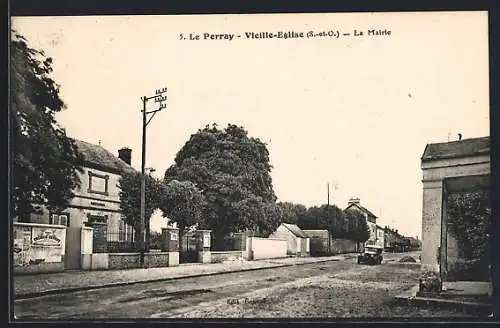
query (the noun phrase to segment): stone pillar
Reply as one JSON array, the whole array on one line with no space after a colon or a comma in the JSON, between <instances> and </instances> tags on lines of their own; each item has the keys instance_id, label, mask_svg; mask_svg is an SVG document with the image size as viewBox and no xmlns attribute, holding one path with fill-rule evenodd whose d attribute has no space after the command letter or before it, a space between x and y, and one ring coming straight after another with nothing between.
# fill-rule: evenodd
<instances>
[{"instance_id":1,"label":"stone pillar","mask_svg":"<svg viewBox=\"0 0 500 328\"><path fill-rule=\"evenodd\" d=\"M211 230L197 230L196 233L197 238L198 242L198 262L205 263L210 263L211 261L211 255L210 251L211 241Z\"/></svg>"},{"instance_id":2,"label":"stone pillar","mask_svg":"<svg viewBox=\"0 0 500 328\"><path fill-rule=\"evenodd\" d=\"M168 266L179 266L179 229L175 228L162 228L162 252L169 252L168 259Z\"/></svg>"},{"instance_id":3,"label":"stone pillar","mask_svg":"<svg viewBox=\"0 0 500 328\"><path fill-rule=\"evenodd\" d=\"M421 261L423 270L429 270L439 272L440 267L438 261L441 242L442 212L443 197L442 180L435 180L427 181L423 180L423 201L422 224L422 256Z\"/></svg>"},{"instance_id":4,"label":"stone pillar","mask_svg":"<svg viewBox=\"0 0 500 328\"><path fill-rule=\"evenodd\" d=\"M81 234L81 268L84 270L89 270L93 267L91 262L92 260L93 242L93 229L89 227L82 227Z\"/></svg>"},{"instance_id":5,"label":"stone pillar","mask_svg":"<svg viewBox=\"0 0 500 328\"><path fill-rule=\"evenodd\" d=\"M254 256L253 251L253 244L252 246L253 237L249 236L247 236L246 239L246 247L245 256L244 256L246 260L253 260Z\"/></svg>"}]
</instances>

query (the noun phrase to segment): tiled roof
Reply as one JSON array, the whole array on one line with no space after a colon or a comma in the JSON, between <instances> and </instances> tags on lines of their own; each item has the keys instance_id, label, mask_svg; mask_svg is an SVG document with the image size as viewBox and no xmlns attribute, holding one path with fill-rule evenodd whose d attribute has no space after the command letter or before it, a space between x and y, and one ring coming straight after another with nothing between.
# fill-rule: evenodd
<instances>
[{"instance_id":1,"label":"tiled roof","mask_svg":"<svg viewBox=\"0 0 500 328\"><path fill-rule=\"evenodd\" d=\"M117 172L134 172L135 169L113 154L99 145L92 144L81 140L73 139L78 150L83 157L86 164L97 166L105 170L106 169Z\"/></svg>"},{"instance_id":2,"label":"tiled roof","mask_svg":"<svg viewBox=\"0 0 500 328\"><path fill-rule=\"evenodd\" d=\"M346 211L352 207L352 206L356 206L358 208L363 212L367 214L369 216L373 218L377 218L377 216L370 211L364 207L358 204L354 203L350 204L344 211Z\"/></svg>"},{"instance_id":3,"label":"tiled roof","mask_svg":"<svg viewBox=\"0 0 500 328\"><path fill-rule=\"evenodd\" d=\"M427 144L422 157L421 160L424 161L439 159L451 158L467 156L483 154L488 154L490 151L490 136L487 137L464 139L457 141Z\"/></svg>"},{"instance_id":4,"label":"tiled roof","mask_svg":"<svg viewBox=\"0 0 500 328\"><path fill-rule=\"evenodd\" d=\"M296 236L302 238L309 238L309 236L301 229L296 225L295 224L281 223Z\"/></svg>"}]
</instances>

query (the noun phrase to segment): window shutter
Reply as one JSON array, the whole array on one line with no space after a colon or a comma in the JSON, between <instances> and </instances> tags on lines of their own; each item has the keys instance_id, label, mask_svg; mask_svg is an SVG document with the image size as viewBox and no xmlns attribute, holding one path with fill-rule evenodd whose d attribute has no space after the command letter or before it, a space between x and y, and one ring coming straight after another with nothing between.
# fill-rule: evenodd
<instances>
[{"instance_id":1,"label":"window shutter","mask_svg":"<svg viewBox=\"0 0 500 328\"><path fill-rule=\"evenodd\" d=\"M61 215L59 215L59 224L64 226L68 226L68 216L65 214Z\"/></svg>"},{"instance_id":2,"label":"window shutter","mask_svg":"<svg viewBox=\"0 0 500 328\"><path fill-rule=\"evenodd\" d=\"M51 222L52 220L51 224L55 225L59 225L60 224L60 220L59 215L56 214L52 214L51 217Z\"/></svg>"}]
</instances>

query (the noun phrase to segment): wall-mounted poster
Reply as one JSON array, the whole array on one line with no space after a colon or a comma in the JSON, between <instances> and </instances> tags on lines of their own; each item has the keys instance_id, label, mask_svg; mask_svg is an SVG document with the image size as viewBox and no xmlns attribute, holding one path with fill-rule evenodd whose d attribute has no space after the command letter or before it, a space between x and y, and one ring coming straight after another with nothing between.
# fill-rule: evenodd
<instances>
[{"instance_id":1,"label":"wall-mounted poster","mask_svg":"<svg viewBox=\"0 0 500 328\"><path fill-rule=\"evenodd\" d=\"M174 231L171 231L170 236L171 234L171 240L176 241L178 240L178 232Z\"/></svg>"},{"instance_id":2,"label":"wall-mounted poster","mask_svg":"<svg viewBox=\"0 0 500 328\"><path fill-rule=\"evenodd\" d=\"M208 234L204 234L203 239L203 247L210 247L210 235Z\"/></svg>"},{"instance_id":3,"label":"wall-mounted poster","mask_svg":"<svg viewBox=\"0 0 500 328\"><path fill-rule=\"evenodd\" d=\"M56 247L61 247L62 245L61 234L61 230L57 229L37 228L33 228L33 237L32 242L33 246Z\"/></svg>"}]
</instances>

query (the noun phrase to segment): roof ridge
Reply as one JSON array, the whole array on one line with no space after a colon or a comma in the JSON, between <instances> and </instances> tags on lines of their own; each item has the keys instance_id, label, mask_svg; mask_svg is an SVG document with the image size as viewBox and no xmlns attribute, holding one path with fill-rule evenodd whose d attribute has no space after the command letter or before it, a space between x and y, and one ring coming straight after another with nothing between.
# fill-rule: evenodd
<instances>
[{"instance_id":1,"label":"roof ridge","mask_svg":"<svg viewBox=\"0 0 500 328\"><path fill-rule=\"evenodd\" d=\"M482 137L466 138L465 139L457 140L442 142L431 142L426 144L429 145L437 145L455 143L461 143L469 141L476 141L482 139L487 140L485 139L490 139L490 136L486 136Z\"/></svg>"}]
</instances>

